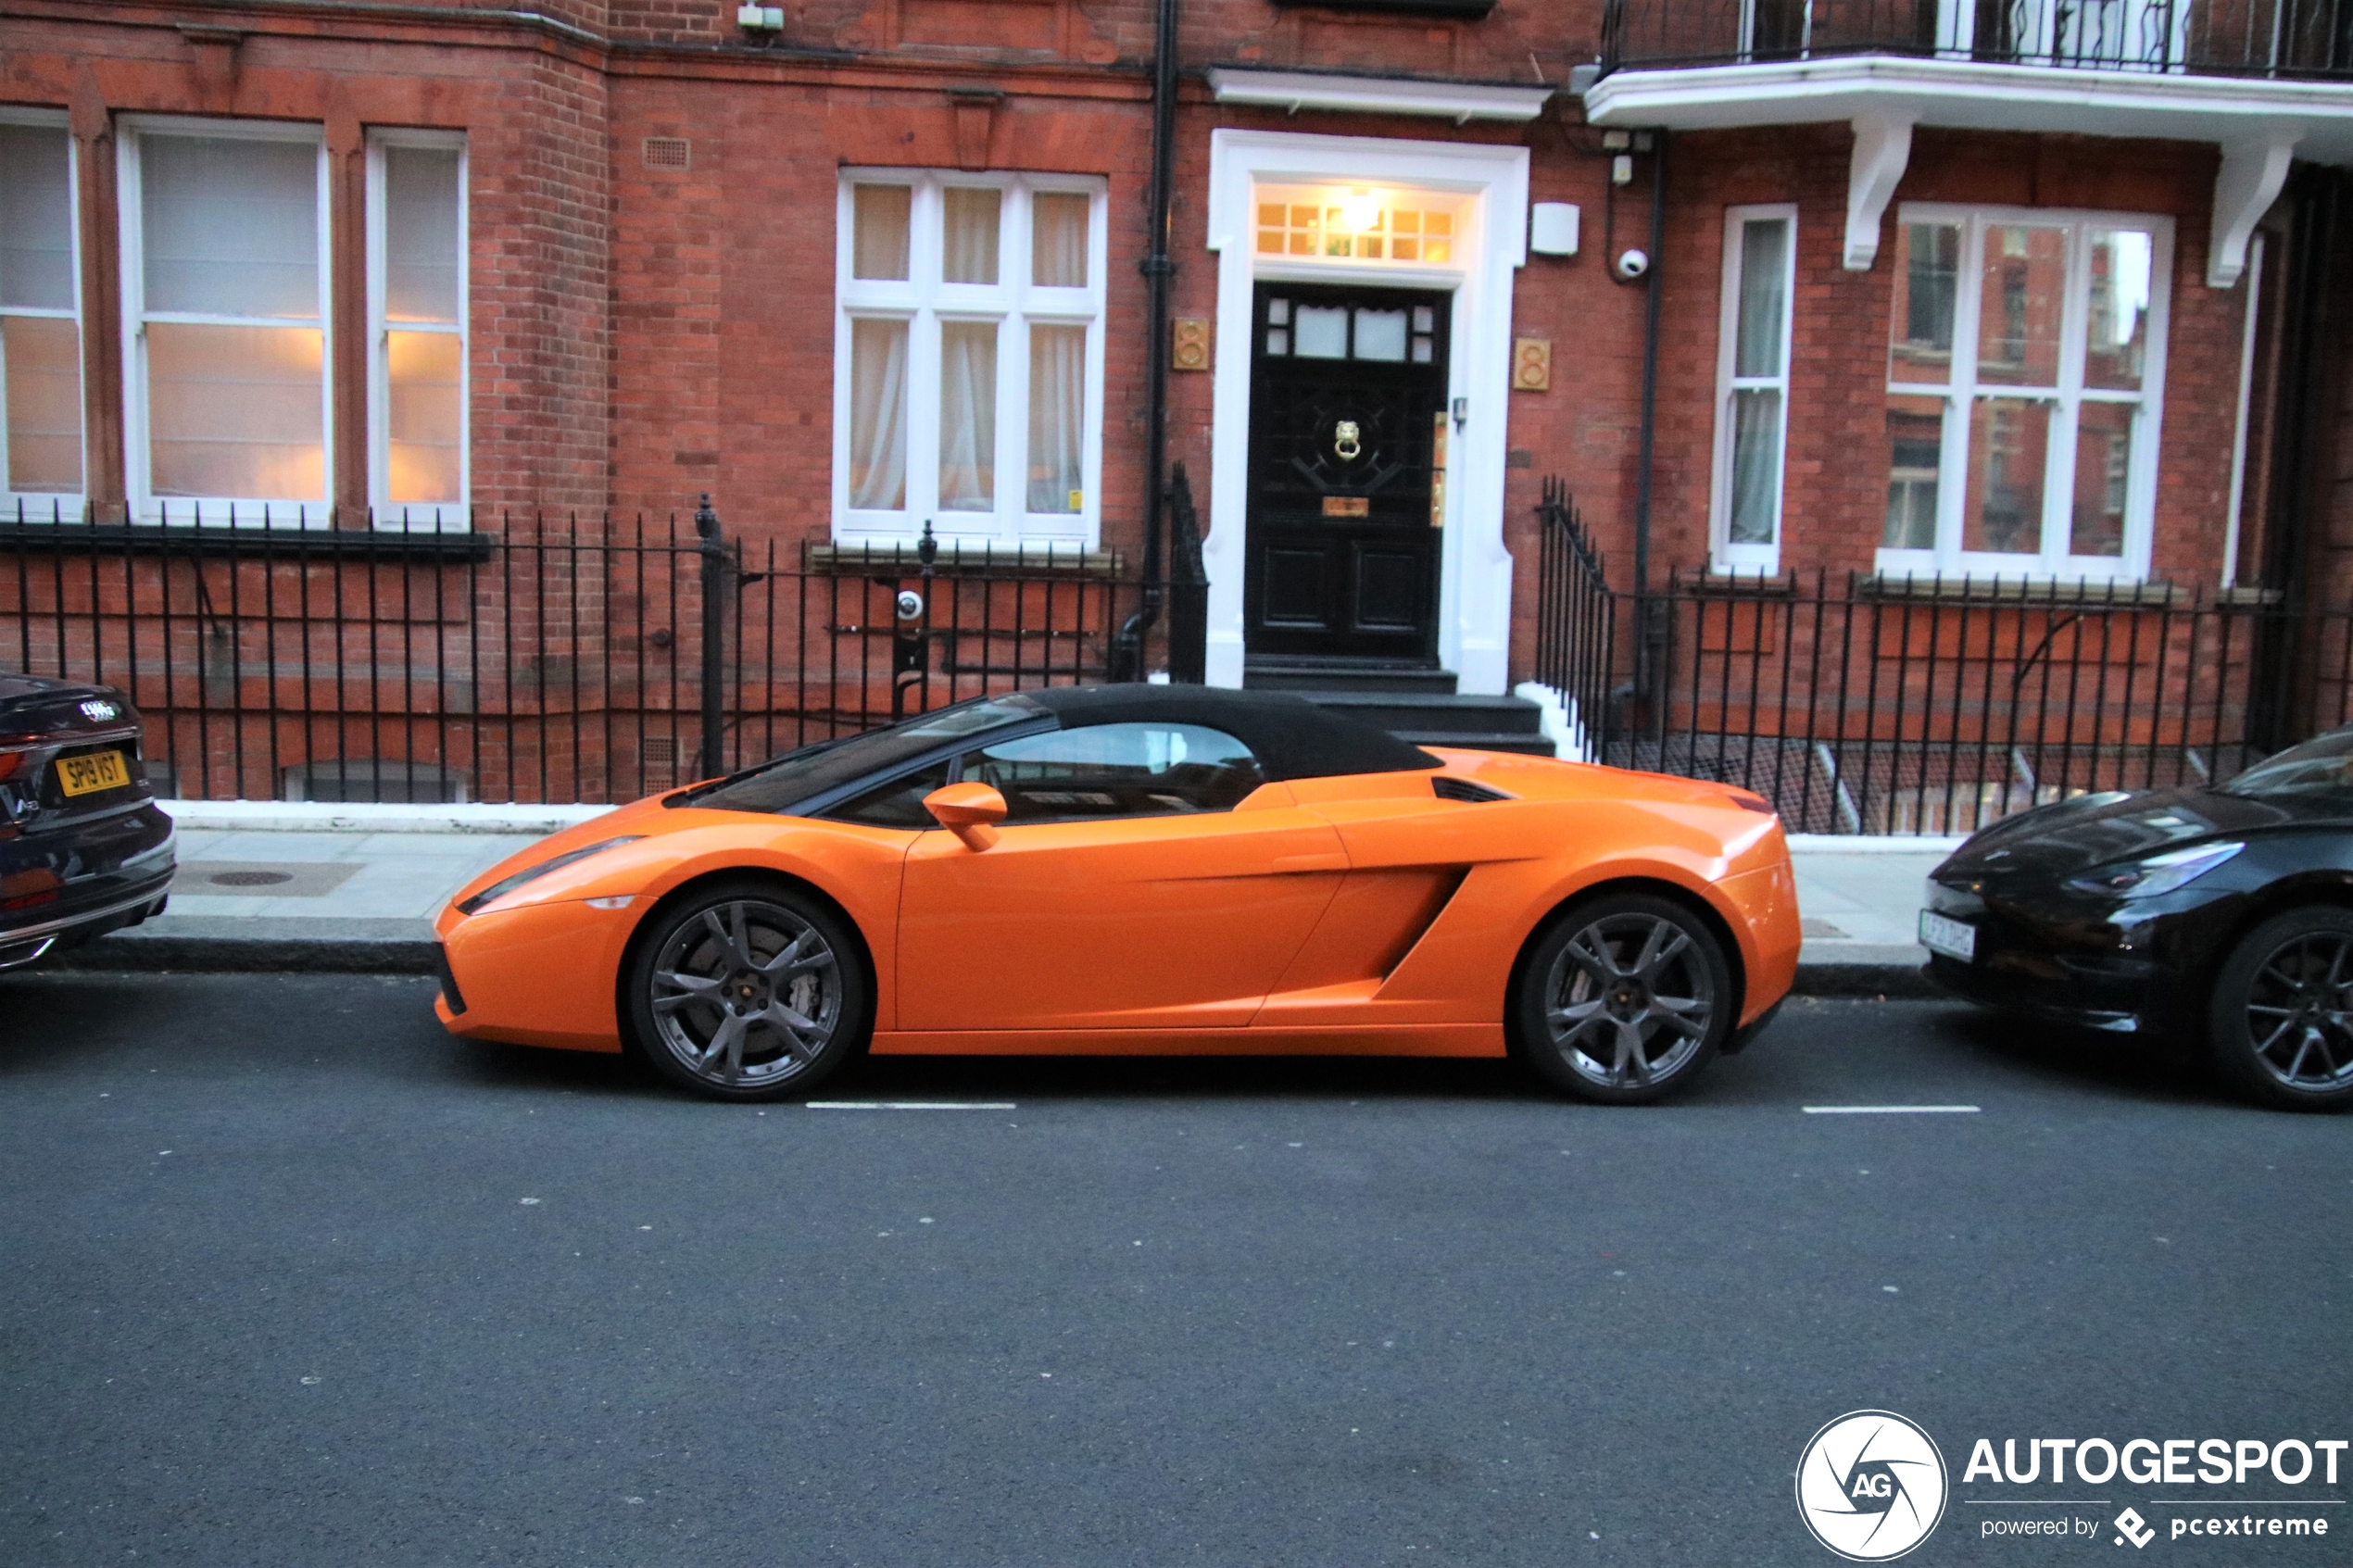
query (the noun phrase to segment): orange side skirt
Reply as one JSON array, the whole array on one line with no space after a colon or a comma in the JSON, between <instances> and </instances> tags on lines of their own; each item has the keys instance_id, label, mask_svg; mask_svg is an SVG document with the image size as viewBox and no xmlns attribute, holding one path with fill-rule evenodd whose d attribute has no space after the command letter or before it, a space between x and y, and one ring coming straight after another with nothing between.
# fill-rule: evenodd
<instances>
[{"instance_id":1,"label":"orange side skirt","mask_svg":"<svg viewBox=\"0 0 2353 1568\"><path fill-rule=\"evenodd\" d=\"M870 1049L875 1055L1257 1056L1315 1055L1328 1056L1500 1058L1507 1054L1501 1023L1461 1023L1363 1027L1301 1028L1138 1029L1063 1031L940 1031L876 1033Z\"/></svg>"}]
</instances>

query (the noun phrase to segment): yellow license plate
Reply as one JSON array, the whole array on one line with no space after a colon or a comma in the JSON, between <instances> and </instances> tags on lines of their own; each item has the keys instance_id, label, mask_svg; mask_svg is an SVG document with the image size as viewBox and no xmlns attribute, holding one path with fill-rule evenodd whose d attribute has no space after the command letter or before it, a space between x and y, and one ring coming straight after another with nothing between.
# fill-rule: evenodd
<instances>
[{"instance_id":1,"label":"yellow license plate","mask_svg":"<svg viewBox=\"0 0 2353 1568\"><path fill-rule=\"evenodd\" d=\"M131 781L127 759L122 752L111 750L58 760L57 765L62 792L69 797L127 785Z\"/></svg>"}]
</instances>

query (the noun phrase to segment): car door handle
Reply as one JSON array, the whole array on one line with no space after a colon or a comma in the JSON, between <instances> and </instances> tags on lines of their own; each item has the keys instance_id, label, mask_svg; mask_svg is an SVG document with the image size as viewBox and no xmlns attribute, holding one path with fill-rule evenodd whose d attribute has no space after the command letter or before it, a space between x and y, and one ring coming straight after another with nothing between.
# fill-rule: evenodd
<instances>
[{"instance_id":1,"label":"car door handle","mask_svg":"<svg viewBox=\"0 0 2353 1568\"><path fill-rule=\"evenodd\" d=\"M1349 870L1349 859L1343 852L1322 852L1275 857L1272 866L1273 873L1279 874Z\"/></svg>"}]
</instances>

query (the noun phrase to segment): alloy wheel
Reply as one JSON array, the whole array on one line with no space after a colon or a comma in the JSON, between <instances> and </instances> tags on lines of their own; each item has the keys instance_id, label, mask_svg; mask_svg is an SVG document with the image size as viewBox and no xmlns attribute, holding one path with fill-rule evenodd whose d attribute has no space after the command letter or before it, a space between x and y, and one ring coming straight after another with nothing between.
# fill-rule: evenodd
<instances>
[{"instance_id":1,"label":"alloy wheel","mask_svg":"<svg viewBox=\"0 0 2353 1568\"><path fill-rule=\"evenodd\" d=\"M1643 1087L1680 1073L1708 1039L1718 1004L1715 979L1688 930L1671 918L1643 910L1607 915L1586 925L1568 939L1552 963L1543 995L1544 1017L1553 1048L1579 1078L1610 1090Z\"/></svg>"},{"instance_id":2,"label":"alloy wheel","mask_svg":"<svg viewBox=\"0 0 2353 1568\"><path fill-rule=\"evenodd\" d=\"M843 1014L843 982L837 956L822 933L794 910L764 898L740 897L715 904L671 933L655 956L648 978L651 1014L660 1047L694 1078L715 1087L740 1091L775 1088L807 1073L834 1038Z\"/></svg>"},{"instance_id":3,"label":"alloy wheel","mask_svg":"<svg viewBox=\"0 0 2353 1568\"><path fill-rule=\"evenodd\" d=\"M2256 970L2244 1005L2255 1061L2282 1086L2300 1092L2330 1091L2353 1085L2353 935L2337 930L2301 934L2279 947Z\"/></svg>"}]
</instances>

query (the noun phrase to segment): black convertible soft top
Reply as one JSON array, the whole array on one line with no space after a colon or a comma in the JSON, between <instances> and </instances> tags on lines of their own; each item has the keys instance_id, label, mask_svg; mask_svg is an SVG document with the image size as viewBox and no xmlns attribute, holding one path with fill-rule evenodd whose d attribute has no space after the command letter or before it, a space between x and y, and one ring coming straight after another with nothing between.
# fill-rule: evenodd
<instances>
[{"instance_id":1,"label":"black convertible soft top","mask_svg":"<svg viewBox=\"0 0 2353 1568\"><path fill-rule=\"evenodd\" d=\"M1144 721L1193 724L1227 733L1250 748L1269 781L1436 769L1440 759L1380 729L1318 706L1294 694L1188 685L1134 684L1099 686L1038 688L1020 693L1022 698L1056 716L1065 729L1107 723Z\"/></svg>"}]
</instances>

